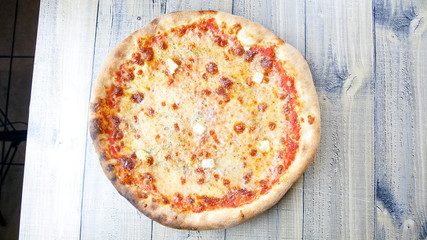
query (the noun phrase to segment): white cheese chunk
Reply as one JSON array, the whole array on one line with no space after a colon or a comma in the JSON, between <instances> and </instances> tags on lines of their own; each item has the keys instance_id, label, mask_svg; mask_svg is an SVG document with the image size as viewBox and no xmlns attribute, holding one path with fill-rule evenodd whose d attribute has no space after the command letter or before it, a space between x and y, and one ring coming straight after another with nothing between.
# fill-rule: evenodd
<instances>
[{"instance_id":1,"label":"white cheese chunk","mask_svg":"<svg viewBox=\"0 0 427 240\"><path fill-rule=\"evenodd\" d=\"M212 159L204 159L203 161L202 159L201 167L206 169L207 168L214 168L214 160Z\"/></svg>"},{"instance_id":2,"label":"white cheese chunk","mask_svg":"<svg viewBox=\"0 0 427 240\"><path fill-rule=\"evenodd\" d=\"M249 46L245 46L243 47L245 51L247 51L251 48Z\"/></svg>"},{"instance_id":3,"label":"white cheese chunk","mask_svg":"<svg viewBox=\"0 0 427 240\"><path fill-rule=\"evenodd\" d=\"M173 74L178 67L178 66L172 59L168 58L166 61L167 67L168 65L168 69L171 75L172 74Z\"/></svg>"},{"instance_id":4,"label":"white cheese chunk","mask_svg":"<svg viewBox=\"0 0 427 240\"><path fill-rule=\"evenodd\" d=\"M253 77L253 81L257 83L261 83L264 77L264 75L262 73L256 72Z\"/></svg>"},{"instance_id":5,"label":"white cheese chunk","mask_svg":"<svg viewBox=\"0 0 427 240\"><path fill-rule=\"evenodd\" d=\"M140 150L136 151L136 154L138 158L139 159L144 161L145 160L149 157L149 153L144 150Z\"/></svg>"},{"instance_id":6,"label":"white cheese chunk","mask_svg":"<svg viewBox=\"0 0 427 240\"><path fill-rule=\"evenodd\" d=\"M193 131L197 134L200 135L204 133L206 129L205 127L197 123L197 125L196 123L193 127Z\"/></svg>"},{"instance_id":7,"label":"white cheese chunk","mask_svg":"<svg viewBox=\"0 0 427 240\"><path fill-rule=\"evenodd\" d=\"M262 141L261 142L259 148L259 150L263 152L267 152L270 151L270 142L268 140L264 140Z\"/></svg>"},{"instance_id":8,"label":"white cheese chunk","mask_svg":"<svg viewBox=\"0 0 427 240\"><path fill-rule=\"evenodd\" d=\"M257 40L254 37L250 32L246 31L246 29L243 29L239 31L238 36L237 36L239 41L244 45L248 46L252 46L252 45L256 44Z\"/></svg>"}]
</instances>

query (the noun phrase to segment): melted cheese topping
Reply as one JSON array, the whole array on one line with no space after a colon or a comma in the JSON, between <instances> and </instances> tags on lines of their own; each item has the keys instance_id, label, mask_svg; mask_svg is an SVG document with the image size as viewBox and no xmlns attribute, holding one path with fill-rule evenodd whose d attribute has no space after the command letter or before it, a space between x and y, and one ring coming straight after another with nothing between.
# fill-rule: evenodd
<instances>
[{"instance_id":1,"label":"melted cheese topping","mask_svg":"<svg viewBox=\"0 0 427 240\"><path fill-rule=\"evenodd\" d=\"M234 34L227 34L219 28L215 21L208 21L207 30L203 30L204 22L195 27L186 26L149 38L141 38L135 45L135 51L121 67L111 86L107 98L102 100L106 104L102 110L109 140L106 144L110 146L106 152L119 180L126 184L136 186L143 196L163 199L165 203L172 202L183 210L202 211L215 205L208 202L207 197L216 203L221 200L222 207L235 206L251 201L259 194L265 193L291 163L298 144L299 132L295 125L299 123L293 109L297 96L293 87L293 78L287 75L274 55L274 46L261 48L244 48ZM240 194L238 199L227 202L232 194Z\"/></svg>"}]
</instances>

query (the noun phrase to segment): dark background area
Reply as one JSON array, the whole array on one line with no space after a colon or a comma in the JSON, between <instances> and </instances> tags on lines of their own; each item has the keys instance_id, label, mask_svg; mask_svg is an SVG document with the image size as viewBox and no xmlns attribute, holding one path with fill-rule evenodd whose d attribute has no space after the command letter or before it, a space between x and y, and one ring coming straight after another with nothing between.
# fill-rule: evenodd
<instances>
[{"instance_id":1,"label":"dark background area","mask_svg":"<svg viewBox=\"0 0 427 240\"><path fill-rule=\"evenodd\" d=\"M28 121L28 111L30 98L32 77L39 9L39 0L0 0L0 108L3 112L7 112L8 119L12 122L18 122L13 125L18 129L24 130ZM0 226L0 240L18 239L21 197L25 157L25 142L21 142L1 189L0 200L0 210L6 222L6 226ZM2 143L0 143L0 157L2 149ZM2 126L0 131L4 131Z\"/></svg>"}]
</instances>

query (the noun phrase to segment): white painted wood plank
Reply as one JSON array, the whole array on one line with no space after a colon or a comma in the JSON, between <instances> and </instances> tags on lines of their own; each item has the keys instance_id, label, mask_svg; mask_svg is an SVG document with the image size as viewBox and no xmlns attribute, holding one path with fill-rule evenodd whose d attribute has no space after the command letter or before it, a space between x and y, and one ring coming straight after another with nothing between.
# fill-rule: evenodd
<instances>
[{"instance_id":1,"label":"white painted wood plank","mask_svg":"<svg viewBox=\"0 0 427 240\"><path fill-rule=\"evenodd\" d=\"M120 195L103 173L89 134L88 133L87 138L88 139L83 199L82 224L81 239L151 239L152 225L152 220L145 216L132 206L130 202ZM113 1L105 0L99 2L99 9L94 60L94 69L92 79L94 81L107 55L112 48L132 33L142 27L153 19L161 15L161 9L165 7L162 3L158 2L154 3L150 1L143 2L137 1Z\"/></svg>"},{"instance_id":2,"label":"white painted wood plank","mask_svg":"<svg viewBox=\"0 0 427 240\"><path fill-rule=\"evenodd\" d=\"M426 150L427 120L427 71L426 67L427 55L427 1L404 1L384 0L386 1L375 1L376 56L376 94L375 141L376 199L376 239L427 239L427 155Z\"/></svg>"},{"instance_id":3,"label":"white painted wood plank","mask_svg":"<svg viewBox=\"0 0 427 240\"><path fill-rule=\"evenodd\" d=\"M228 239L302 239L303 213L303 180L301 177L287 193L280 202L265 213L239 226L227 230L226 235ZM255 1L235 1L234 6L234 14L242 16L259 23L268 28L278 36L298 49L303 55L305 52L305 28L304 23L305 11L304 1L293 1L289 0L285 1L274 0L265 2Z\"/></svg>"},{"instance_id":4,"label":"white painted wood plank","mask_svg":"<svg viewBox=\"0 0 427 240\"><path fill-rule=\"evenodd\" d=\"M373 33L372 6L370 0L356 1L343 1L333 0L317 1L309 0L306 4L306 54L313 76L319 97L322 116L322 134L319 150L313 162L304 175L304 238L311 239L372 239L374 235L374 205L373 140L374 113L373 76Z\"/></svg>"},{"instance_id":5,"label":"white painted wood plank","mask_svg":"<svg viewBox=\"0 0 427 240\"><path fill-rule=\"evenodd\" d=\"M85 152L88 105L90 80L92 69L92 60L97 4L92 1L51 1L47 0L41 2L33 79L26 153L25 170L21 212L20 239L78 239L80 230L81 203Z\"/></svg>"},{"instance_id":6,"label":"white painted wood plank","mask_svg":"<svg viewBox=\"0 0 427 240\"><path fill-rule=\"evenodd\" d=\"M152 238L155 239L213 239L223 239L225 235L225 230L198 231L189 231L172 229L161 225L153 221L153 227ZM168 1L165 6L165 13L183 10L216 10L231 13L232 9L232 1L222 0L203 1L191 0L178 0L174 1Z\"/></svg>"}]
</instances>

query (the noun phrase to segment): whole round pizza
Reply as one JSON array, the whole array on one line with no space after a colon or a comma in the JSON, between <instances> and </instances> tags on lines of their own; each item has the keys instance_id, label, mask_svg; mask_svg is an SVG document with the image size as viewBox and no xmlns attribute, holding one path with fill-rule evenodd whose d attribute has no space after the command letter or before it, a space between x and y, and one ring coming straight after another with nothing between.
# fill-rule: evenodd
<instances>
[{"instance_id":1,"label":"whole round pizza","mask_svg":"<svg viewBox=\"0 0 427 240\"><path fill-rule=\"evenodd\" d=\"M104 64L93 88L90 116L90 132L104 172L120 194L126 198L140 211L150 218L166 226L183 229L212 229L229 227L243 222L263 212L277 203L308 166L317 149L320 136L320 115L317 97L309 68L305 60L297 50L260 25L244 18L217 11L181 11L161 16L128 37L112 50Z\"/></svg>"}]
</instances>

